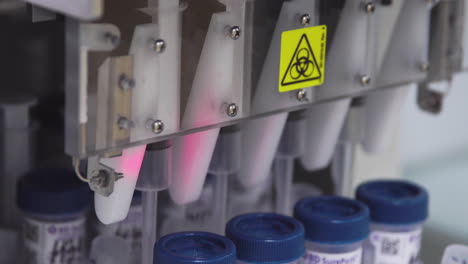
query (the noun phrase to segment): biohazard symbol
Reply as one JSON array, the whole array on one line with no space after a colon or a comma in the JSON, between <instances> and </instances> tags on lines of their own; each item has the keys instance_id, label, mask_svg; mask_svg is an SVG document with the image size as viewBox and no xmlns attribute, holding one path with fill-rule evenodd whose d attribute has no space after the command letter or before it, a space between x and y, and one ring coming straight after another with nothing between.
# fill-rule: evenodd
<instances>
[{"instance_id":1,"label":"biohazard symbol","mask_svg":"<svg viewBox=\"0 0 468 264\"><path fill-rule=\"evenodd\" d=\"M303 34L301 37L299 42L291 59L288 67L282 79L281 84L282 86L286 86L295 84L305 82L316 80L321 78L322 74L317 62L316 58L311 47L307 34Z\"/></svg>"}]
</instances>

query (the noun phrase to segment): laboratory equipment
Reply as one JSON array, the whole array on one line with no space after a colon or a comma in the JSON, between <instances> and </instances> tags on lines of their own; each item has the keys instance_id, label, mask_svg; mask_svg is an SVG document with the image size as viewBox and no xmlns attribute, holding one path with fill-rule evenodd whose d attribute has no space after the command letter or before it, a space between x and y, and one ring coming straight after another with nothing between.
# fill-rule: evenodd
<instances>
[{"instance_id":1,"label":"laboratory equipment","mask_svg":"<svg viewBox=\"0 0 468 264\"><path fill-rule=\"evenodd\" d=\"M306 241L305 243L306 253L304 260L305 264L318 263L341 263L358 264L362 263L363 242L367 239L369 232L369 209L362 203L358 201L336 196L318 196L316 197L304 198L297 203L294 209L294 216L304 224Z\"/></svg>"},{"instance_id":2,"label":"laboratory equipment","mask_svg":"<svg viewBox=\"0 0 468 264\"><path fill-rule=\"evenodd\" d=\"M88 188L75 177L73 171L61 169L39 169L30 172L19 180L18 184L17 199L18 206L22 213L22 226L20 244L20 263L70 263L81 264L86 258L86 221L87 211L90 206L90 193ZM50 181L43 180L48 178Z\"/></svg>"},{"instance_id":3,"label":"laboratory equipment","mask_svg":"<svg viewBox=\"0 0 468 264\"><path fill-rule=\"evenodd\" d=\"M129 257L130 263L141 263L142 236L143 230L142 224L143 222L143 217L142 194L140 191L136 191L134 194L127 218L120 222L108 225L102 224L98 219L94 219L94 231L97 236L103 236L108 238L113 237L122 238L129 247L130 248Z\"/></svg>"},{"instance_id":4,"label":"laboratory equipment","mask_svg":"<svg viewBox=\"0 0 468 264\"><path fill-rule=\"evenodd\" d=\"M91 246L90 255L89 259L91 263L96 264L124 264L131 263L132 258L131 257L131 245L121 237L113 236L99 236L94 239Z\"/></svg>"},{"instance_id":5,"label":"laboratory equipment","mask_svg":"<svg viewBox=\"0 0 468 264\"><path fill-rule=\"evenodd\" d=\"M163 237L155 244L154 249L155 260L153 264L184 264L193 263L222 264L232 264L236 263L236 249L232 241L231 241L225 237L215 234L206 232L181 232L167 235Z\"/></svg>"},{"instance_id":6,"label":"laboratory equipment","mask_svg":"<svg viewBox=\"0 0 468 264\"><path fill-rule=\"evenodd\" d=\"M359 186L356 192L356 198L366 204L370 208L371 232L365 246L364 253L364 263L417 263L419 260L423 225L428 216L428 209L429 197L427 191L422 187L406 181L398 180L378 180L365 183Z\"/></svg>"},{"instance_id":7,"label":"laboratory equipment","mask_svg":"<svg viewBox=\"0 0 468 264\"><path fill-rule=\"evenodd\" d=\"M226 236L232 240L236 247L237 251L237 263L286 263L291 264L300 263L305 252L304 243L304 227L300 222L291 217L272 213L251 213L237 216L230 220L226 226Z\"/></svg>"},{"instance_id":8,"label":"laboratory equipment","mask_svg":"<svg viewBox=\"0 0 468 264\"><path fill-rule=\"evenodd\" d=\"M40 236L51 238L40 231L54 223L82 230L89 195L70 197L74 192L56 192L56 186L74 186L79 177L94 194L93 220L101 222L87 240L80 231L64 246L57 242L60 250L31 248L39 243L28 242L29 252L44 260L49 251L57 252L55 258L76 254L83 260L86 250L94 262L154 263L154 245L162 236L181 231L205 231L223 235L227 219L248 213L263 213L265 231L271 218L280 223L291 219L271 212L290 215L297 200L320 194L350 196L365 178L380 179L381 173L359 173L391 162L379 155L392 154L395 174L402 154L391 148L397 142L399 124L409 97L417 93L415 102L423 111L434 114L441 112L455 75L468 69L466 0L95 0L2 0L0 4L0 27L5 38L0 44L0 74L3 78L0 99L0 245L12 246L16 234L32 236L35 223ZM305 241L285 256L288 245L270 252L268 257L281 256L280 262L300 262L304 247L319 248L318 253L354 254L359 250L364 231L357 236L332 246L309 235L310 229L306 223ZM56 199L46 204L25 195L25 180L20 181L19 204L14 203L17 179L27 171L46 171L27 176L37 187L48 186ZM336 216L357 202L333 197L333 208L326 212ZM390 232L396 225L374 219L375 209L370 206L373 232ZM242 262L255 262L246 250L241 247L239 258ZM421 223L403 223L403 231L416 232ZM279 224L286 229L296 227L294 241L300 241L299 226ZM49 167L55 170L72 167L76 172L46 172ZM336 232L334 228L328 235L352 236L353 232ZM20 217L27 220L27 232L21 232ZM237 244L246 245L228 230ZM11 257L0 257L9 264ZM33 210L38 203L41 211Z\"/></svg>"}]
</instances>

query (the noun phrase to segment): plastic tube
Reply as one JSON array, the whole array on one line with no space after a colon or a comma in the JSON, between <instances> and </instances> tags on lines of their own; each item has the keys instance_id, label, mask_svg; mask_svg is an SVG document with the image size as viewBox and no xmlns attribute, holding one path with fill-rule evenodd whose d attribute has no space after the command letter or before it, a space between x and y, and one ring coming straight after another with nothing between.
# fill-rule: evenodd
<instances>
[{"instance_id":1,"label":"plastic tube","mask_svg":"<svg viewBox=\"0 0 468 264\"><path fill-rule=\"evenodd\" d=\"M143 221L142 246L142 264L153 264L153 247L156 241L157 233L157 192L144 192L142 197L143 201Z\"/></svg>"},{"instance_id":2,"label":"plastic tube","mask_svg":"<svg viewBox=\"0 0 468 264\"><path fill-rule=\"evenodd\" d=\"M275 206L276 212L287 215L291 215L292 211L291 204L291 198L292 186L294 170L294 158L288 157L278 157L278 156L274 159L272 174L273 172L273 178L275 182Z\"/></svg>"}]
</instances>

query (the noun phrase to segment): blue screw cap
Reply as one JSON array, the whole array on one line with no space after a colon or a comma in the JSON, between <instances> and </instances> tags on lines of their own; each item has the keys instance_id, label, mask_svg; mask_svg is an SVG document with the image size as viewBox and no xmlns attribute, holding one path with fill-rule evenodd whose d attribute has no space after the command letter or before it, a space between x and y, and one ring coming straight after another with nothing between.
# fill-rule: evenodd
<instances>
[{"instance_id":1,"label":"blue screw cap","mask_svg":"<svg viewBox=\"0 0 468 264\"><path fill-rule=\"evenodd\" d=\"M236 246L239 260L247 262L262 263L268 262L285 263L293 261L303 256L305 252L304 228L302 224L294 218L272 213L252 213L238 216L230 220L226 227L226 236L232 240Z\"/></svg>"},{"instance_id":2,"label":"blue screw cap","mask_svg":"<svg viewBox=\"0 0 468 264\"><path fill-rule=\"evenodd\" d=\"M294 210L294 216L302 222L305 227L306 239L313 242L329 244L343 244L356 242L366 239L369 233L369 210L364 204L358 201L336 196L318 196L303 199L296 203Z\"/></svg>"},{"instance_id":3,"label":"blue screw cap","mask_svg":"<svg viewBox=\"0 0 468 264\"><path fill-rule=\"evenodd\" d=\"M204 264L235 264L236 260L236 250L234 244L227 238L216 234L205 232L181 232L167 235L163 237L155 244L154 251L154 264L187 264L191 263Z\"/></svg>"},{"instance_id":4,"label":"blue screw cap","mask_svg":"<svg viewBox=\"0 0 468 264\"><path fill-rule=\"evenodd\" d=\"M72 170L64 169L37 169L27 174L20 179L17 185L17 204L20 209L28 213L37 214L55 215L62 214L73 214L85 210L91 206L91 192L87 184L80 182Z\"/></svg>"},{"instance_id":5,"label":"blue screw cap","mask_svg":"<svg viewBox=\"0 0 468 264\"><path fill-rule=\"evenodd\" d=\"M428 213L429 196L427 191L421 186L402 180L380 180L378 181L371 181L360 185L356 192L356 198L364 203L369 207L371 216L371 221L383 224L397 224L397 225L418 223L427 219Z\"/></svg>"}]
</instances>

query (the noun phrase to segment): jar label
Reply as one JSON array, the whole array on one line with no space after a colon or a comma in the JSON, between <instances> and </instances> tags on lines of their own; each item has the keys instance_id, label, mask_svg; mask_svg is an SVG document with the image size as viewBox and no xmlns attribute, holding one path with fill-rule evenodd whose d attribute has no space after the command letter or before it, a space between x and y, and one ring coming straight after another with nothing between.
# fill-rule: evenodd
<instances>
[{"instance_id":1,"label":"jar label","mask_svg":"<svg viewBox=\"0 0 468 264\"><path fill-rule=\"evenodd\" d=\"M360 247L353 251L345 253L324 253L316 252L308 249L304 257L304 264L361 264L362 256L362 248Z\"/></svg>"},{"instance_id":2,"label":"jar label","mask_svg":"<svg viewBox=\"0 0 468 264\"><path fill-rule=\"evenodd\" d=\"M374 231L369 235L370 242L374 247L374 264L406 264L417 263L419 255L422 231L420 227L419 229L409 232L391 233L393 232Z\"/></svg>"},{"instance_id":3,"label":"jar label","mask_svg":"<svg viewBox=\"0 0 468 264\"><path fill-rule=\"evenodd\" d=\"M69 264L82 263L85 256L85 239L86 233L85 218L83 217L72 221L49 223L27 218L23 220L23 230L22 237L25 251L24 256L26 259L26 263L37 264Z\"/></svg>"}]
</instances>

